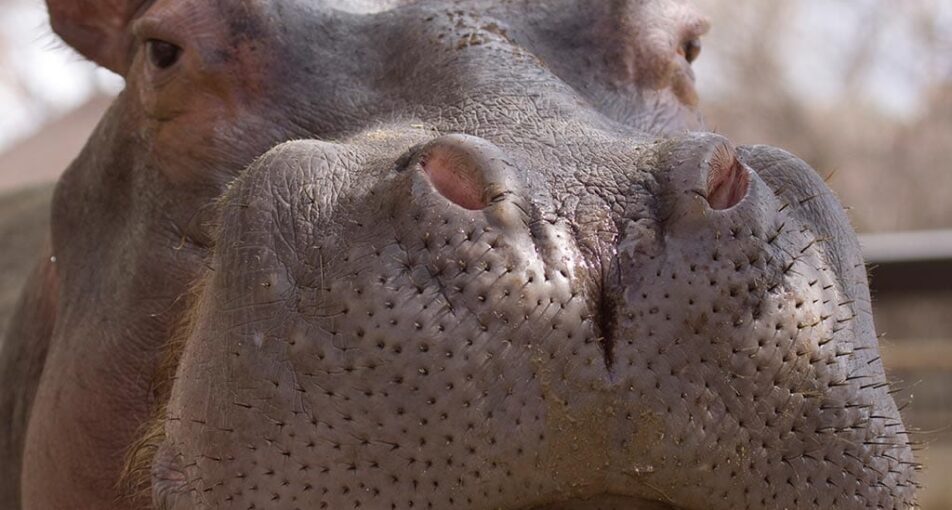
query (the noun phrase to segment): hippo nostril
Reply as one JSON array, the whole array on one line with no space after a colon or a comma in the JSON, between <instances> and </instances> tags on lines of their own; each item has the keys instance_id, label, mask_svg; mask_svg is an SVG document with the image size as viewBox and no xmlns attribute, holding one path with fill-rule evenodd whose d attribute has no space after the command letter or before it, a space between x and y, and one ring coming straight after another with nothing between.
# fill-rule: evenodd
<instances>
[{"instance_id":1,"label":"hippo nostril","mask_svg":"<svg viewBox=\"0 0 952 510\"><path fill-rule=\"evenodd\" d=\"M438 147L433 149L420 160L421 167L429 178L435 189L443 196L461 207L471 210L477 210L485 208L488 204L484 198L485 185L477 168L475 168L472 160L459 152L446 147Z\"/></svg>"},{"instance_id":2,"label":"hippo nostril","mask_svg":"<svg viewBox=\"0 0 952 510\"><path fill-rule=\"evenodd\" d=\"M749 185L749 177L747 171L737 158L734 148L728 142L717 146L712 153L708 162L707 191L706 197L711 208L717 210L725 210L737 205L746 196Z\"/></svg>"},{"instance_id":3,"label":"hippo nostril","mask_svg":"<svg viewBox=\"0 0 952 510\"><path fill-rule=\"evenodd\" d=\"M465 209L472 210L482 210L495 203L498 197L507 195L519 188L512 165L501 150L489 141L473 136L458 134L451 134L435 139L420 150L417 159L419 167L427 178L435 191L451 202Z\"/></svg>"}]
</instances>

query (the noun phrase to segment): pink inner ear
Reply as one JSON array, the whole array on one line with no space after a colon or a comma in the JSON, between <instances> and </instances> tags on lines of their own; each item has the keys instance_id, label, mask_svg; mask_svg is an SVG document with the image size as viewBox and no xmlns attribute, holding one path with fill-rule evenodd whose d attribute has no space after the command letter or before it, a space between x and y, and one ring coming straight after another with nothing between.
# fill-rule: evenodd
<instances>
[{"instance_id":1,"label":"pink inner ear","mask_svg":"<svg viewBox=\"0 0 952 510\"><path fill-rule=\"evenodd\" d=\"M737 159L732 148L724 146L716 149L709 164L708 175L708 188L707 199L712 209L717 210L726 210L738 204L746 196L749 185L749 177L747 171Z\"/></svg>"},{"instance_id":2,"label":"pink inner ear","mask_svg":"<svg viewBox=\"0 0 952 510\"><path fill-rule=\"evenodd\" d=\"M483 197L485 188L480 169L474 167L473 162L463 154L456 154L442 148L435 148L432 152L421 161L421 165L436 190L447 199L466 209L473 210L479 210L484 208L488 205Z\"/></svg>"}]
</instances>

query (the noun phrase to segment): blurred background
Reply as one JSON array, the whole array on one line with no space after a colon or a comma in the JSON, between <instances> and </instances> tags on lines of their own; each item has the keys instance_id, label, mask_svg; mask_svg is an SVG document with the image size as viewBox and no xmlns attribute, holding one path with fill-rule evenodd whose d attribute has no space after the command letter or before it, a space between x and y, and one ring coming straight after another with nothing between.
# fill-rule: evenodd
<instances>
[{"instance_id":1,"label":"blurred background","mask_svg":"<svg viewBox=\"0 0 952 510\"><path fill-rule=\"evenodd\" d=\"M952 110L952 2L946 0L696 0L702 9L714 23L695 68L708 126L740 143L764 143L780 146L802 157L821 173L846 206L863 244L871 278L874 312L884 360L913 443L918 444L917 461L922 462L920 502L924 510L952 509L952 320Z\"/></svg>"},{"instance_id":2,"label":"blurred background","mask_svg":"<svg viewBox=\"0 0 952 510\"><path fill-rule=\"evenodd\" d=\"M870 267L875 314L888 373L894 383L912 443L918 444L918 460L923 463L921 501L924 510L952 508L952 373L952 154L952 1L938 0L696 0L714 23L695 68L708 126L740 143L770 143L797 153L823 175L847 207L862 240ZM0 0L0 195L0 219L37 206L49 198L49 185L75 156L113 96L122 88L122 80L83 61L60 43L49 30L41 0ZM46 218L40 217L0 228L0 247L28 247ZM19 287L22 273L0 265L0 290Z\"/></svg>"}]
</instances>

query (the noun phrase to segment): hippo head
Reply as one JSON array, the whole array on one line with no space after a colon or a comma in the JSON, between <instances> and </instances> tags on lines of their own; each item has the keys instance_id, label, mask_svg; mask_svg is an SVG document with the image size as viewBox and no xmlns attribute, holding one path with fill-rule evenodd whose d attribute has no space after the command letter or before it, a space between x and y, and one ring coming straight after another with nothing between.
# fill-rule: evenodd
<instances>
[{"instance_id":1,"label":"hippo head","mask_svg":"<svg viewBox=\"0 0 952 510\"><path fill-rule=\"evenodd\" d=\"M702 131L691 69L707 22L683 2L658 0L556 1L49 0L53 27L76 50L126 77L125 88L57 189L52 232L58 302L48 359L32 412L23 473L24 508L289 509L904 509L914 506L914 459L878 355L864 263L841 206L812 168L786 152L766 146L735 146L724 137Z\"/></svg>"}]
</instances>

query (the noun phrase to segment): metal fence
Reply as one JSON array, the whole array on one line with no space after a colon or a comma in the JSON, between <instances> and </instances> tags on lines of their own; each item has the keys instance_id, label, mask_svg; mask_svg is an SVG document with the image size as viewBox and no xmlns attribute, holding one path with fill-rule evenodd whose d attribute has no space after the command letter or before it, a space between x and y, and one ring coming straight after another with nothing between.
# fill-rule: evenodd
<instances>
[{"instance_id":1,"label":"metal fence","mask_svg":"<svg viewBox=\"0 0 952 510\"><path fill-rule=\"evenodd\" d=\"M952 469L952 230L941 230L861 235L860 239L869 268L874 311L878 330L887 332L881 343L883 359L895 389L897 401L905 407L903 413L910 440L916 445L918 459L924 466L919 478L921 485L920 502L924 510L952 508L952 487L948 482L948 474Z\"/></svg>"}]
</instances>

